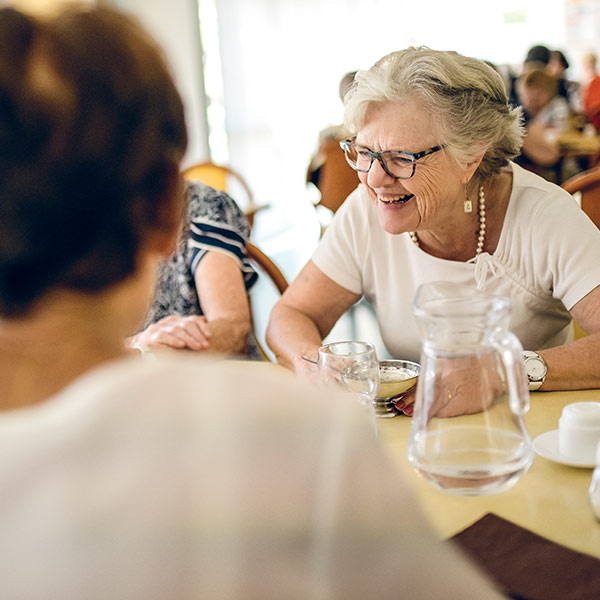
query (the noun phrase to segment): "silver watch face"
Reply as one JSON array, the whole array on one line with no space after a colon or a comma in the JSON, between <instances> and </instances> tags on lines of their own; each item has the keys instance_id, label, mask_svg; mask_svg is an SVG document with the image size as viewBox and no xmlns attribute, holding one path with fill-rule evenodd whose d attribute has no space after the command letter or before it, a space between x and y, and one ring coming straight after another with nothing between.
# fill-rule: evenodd
<instances>
[{"instance_id":1,"label":"silver watch face","mask_svg":"<svg viewBox=\"0 0 600 600\"><path fill-rule=\"evenodd\" d=\"M528 357L525 363L527 374L530 380L539 381L543 379L546 373L547 368L545 364L542 359L536 356L534 357Z\"/></svg>"}]
</instances>

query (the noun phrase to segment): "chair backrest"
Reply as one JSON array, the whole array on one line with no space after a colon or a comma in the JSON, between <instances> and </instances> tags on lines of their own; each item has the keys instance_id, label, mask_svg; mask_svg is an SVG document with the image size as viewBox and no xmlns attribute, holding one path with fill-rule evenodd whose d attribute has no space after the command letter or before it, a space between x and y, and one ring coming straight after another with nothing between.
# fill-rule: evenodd
<instances>
[{"instance_id":1,"label":"chair backrest","mask_svg":"<svg viewBox=\"0 0 600 600\"><path fill-rule=\"evenodd\" d=\"M226 192L237 202L252 227L254 215L260 207L256 205L252 192L249 186L242 176L229 167L211 162L204 162L190 166L183 171L183 177L188 181L200 181L218 190Z\"/></svg>"},{"instance_id":2,"label":"chair backrest","mask_svg":"<svg viewBox=\"0 0 600 600\"><path fill-rule=\"evenodd\" d=\"M262 355L264 360L271 361L276 360L273 354L268 348L266 342L266 329L268 324L271 308L287 288L289 283L279 268L265 253L249 241L246 245L247 253L259 273L259 280L252 289L249 296L253 331L258 348Z\"/></svg>"},{"instance_id":3,"label":"chair backrest","mask_svg":"<svg viewBox=\"0 0 600 600\"><path fill-rule=\"evenodd\" d=\"M337 139L330 139L325 141L321 144L320 151L323 154L324 160L319 177L318 186L322 198L318 204L327 208L335 213L345 200L350 193L358 186L359 182L357 172L348 164L340 147Z\"/></svg>"},{"instance_id":4,"label":"chair backrest","mask_svg":"<svg viewBox=\"0 0 600 600\"><path fill-rule=\"evenodd\" d=\"M600 227L600 165L577 175L563 183L561 187L572 194L579 192L581 195L581 207L599 229Z\"/></svg>"}]
</instances>

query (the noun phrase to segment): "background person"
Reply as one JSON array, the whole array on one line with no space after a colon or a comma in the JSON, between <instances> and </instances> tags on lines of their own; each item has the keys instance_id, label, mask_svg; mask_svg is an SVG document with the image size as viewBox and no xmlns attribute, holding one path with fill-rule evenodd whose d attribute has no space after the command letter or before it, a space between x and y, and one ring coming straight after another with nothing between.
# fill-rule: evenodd
<instances>
[{"instance_id":1,"label":"background person","mask_svg":"<svg viewBox=\"0 0 600 600\"><path fill-rule=\"evenodd\" d=\"M569 128L570 109L566 100L561 96L557 94L557 80L544 69L533 69L523 76L518 83L519 94L524 112L525 135L523 139L522 154L517 160L518 164L547 178L552 179L554 175L553 171L548 172L548 168L557 164L560 158L560 148L558 142L558 136Z\"/></svg>"},{"instance_id":2,"label":"background person","mask_svg":"<svg viewBox=\"0 0 600 600\"><path fill-rule=\"evenodd\" d=\"M523 61L521 68L521 72L517 74L513 74L510 78L508 87L509 103L515 107L522 104L518 87L518 82L519 78L525 75L530 71L534 69L546 69L551 57L551 52L549 48L544 45L535 45L529 48Z\"/></svg>"},{"instance_id":3,"label":"background person","mask_svg":"<svg viewBox=\"0 0 600 600\"><path fill-rule=\"evenodd\" d=\"M180 223L182 193L179 174L186 141L183 105L157 47L135 23L113 11L82 6L59 12L53 19L33 18L12 9L0 9L0 423L0 529L0 597L33 600L126 598L130 600L270 598L398 598L398 590L412 598L451 596L476 599L500 597L461 556L434 539L359 408L338 397L301 385L284 372L262 371L250 363L210 362L177 354L142 361L125 350L124 333L144 316L159 260L172 249Z\"/></svg>"},{"instance_id":4,"label":"background person","mask_svg":"<svg viewBox=\"0 0 600 600\"><path fill-rule=\"evenodd\" d=\"M343 123L325 128L319 132L317 151L311 158L307 171L306 178L307 183L312 184L319 190L320 194L319 206L324 207L333 213L337 210L351 191L355 189L359 182L355 172L350 168L344 159L339 147L339 142L347 137L348 133ZM339 96L342 103L346 94L352 86L356 72L352 71L345 74L342 78L339 85Z\"/></svg>"},{"instance_id":5,"label":"background person","mask_svg":"<svg viewBox=\"0 0 600 600\"><path fill-rule=\"evenodd\" d=\"M596 131L600 131L600 76L596 70L597 64L597 56L593 53L588 53L582 58L583 74L581 89L581 98L584 114L587 120L594 125Z\"/></svg>"},{"instance_id":6,"label":"background person","mask_svg":"<svg viewBox=\"0 0 600 600\"><path fill-rule=\"evenodd\" d=\"M315 360L321 342L341 315L364 294L375 308L382 338L392 357L419 361L421 337L411 313L413 299L420 284L443 279L509 297L514 301L510 326L526 350L537 351L537 360L546 364L548 374L537 383L543 389L577 389L600 386L600 366L595 358L600 351L600 233L567 192L510 162L521 146L520 110L509 107L502 78L484 62L454 53L411 47L385 56L367 71L357 73L355 88L346 98L346 123L355 136L344 144L348 161L358 170L361 184L340 208L311 259L272 310L267 339L280 363L300 371L309 363L298 358L299 354ZM571 314L591 336L572 342ZM447 413L477 410L481 399L471 396L472 406L450 406Z\"/></svg>"},{"instance_id":7,"label":"background person","mask_svg":"<svg viewBox=\"0 0 600 600\"><path fill-rule=\"evenodd\" d=\"M579 100L579 85L575 82L567 79L567 71L570 66L568 59L561 50L552 50L550 53L550 58L546 68L547 72L555 78L557 82L557 95L565 99L567 102L571 111L576 112L580 111L581 106Z\"/></svg>"},{"instance_id":8,"label":"background person","mask_svg":"<svg viewBox=\"0 0 600 600\"><path fill-rule=\"evenodd\" d=\"M128 341L131 347L152 348L169 347L241 355L260 360L260 355L252 332L248 292L257 280L257 274L251 265L245 249L249 236L248 221L235 202L226 194L201 183L187 183L185 190L185 215L175 252L159 266L155 295L142 330Z\"/></svg>"}]
</instances>

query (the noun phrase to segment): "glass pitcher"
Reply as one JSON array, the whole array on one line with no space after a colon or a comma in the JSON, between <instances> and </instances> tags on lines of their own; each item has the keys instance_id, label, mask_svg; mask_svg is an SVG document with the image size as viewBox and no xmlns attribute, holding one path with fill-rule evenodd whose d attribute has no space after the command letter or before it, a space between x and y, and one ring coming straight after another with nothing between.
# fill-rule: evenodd
<instances>
[{"instance_id":1,"label":"glass pitcher","mask_svg":"<svg viewBox=\"0 0 600 600\"><path fill-rule=\"evenodd\" d=\"M417 386L416 398L407 453L409 462L432 485L445 492L457 495L483 495L496 493L508 489L527 471L533 459L533 449L522 417L529 410L529 392L524 369L520 342L507 328L512 303L508 298L489 295L469 287L443 282L422 285L418 290L412 307L422 333L421 372Z\"/></svg>"}]
</instances>

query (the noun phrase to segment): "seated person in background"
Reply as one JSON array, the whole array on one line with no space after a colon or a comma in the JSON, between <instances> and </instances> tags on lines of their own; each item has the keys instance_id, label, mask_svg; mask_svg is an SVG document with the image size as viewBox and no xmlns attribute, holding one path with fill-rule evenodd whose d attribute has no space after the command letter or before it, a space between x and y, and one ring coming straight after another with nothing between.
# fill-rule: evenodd
<instances>
[{"instance_id":1,"label":"seated person in background","mask_svg":"<svg viewBox=\"0 0 600 600\"><path fill-rule=\"evenodd\" d=\"M576 112L580 110L579 93L579 87L577 83L566 78L567 71L570 65L564 53L559 50L552 50L550 54L550 59L546 68L547 72L555 78L557 82L557 95L564 98L570 107L571 111Z\"/></svg>"},{"instance_id":2,"label":"seated person in background","mask_svg":"<svg viewBox=\"0 0 600 600\"><path fill-rule=\"evenodd\" d=\"M581 98L584 114L587 120L593 124L596 130L600 132L600 76L596 70L597 64L597 56L593 53L588 53L584 55L582 60L583 74L581 85Z\"/></svg>"},{"instance_id":3,"label":"seated person in background","mask_svg":"<svg viewBox=\"0 0 600 600\"><path fill-rule=\"evenodd\" d=\"M259 360L260 355L251 331L248 292L257 279L257 275L250 263L245 248L249 233L249 225L245 216L233 200L225 193L214 189L202 183L185 183L185 216L175 253L161 264L158 273L155 296L142 331L129 339L129 346L144 348L168 347L246 355Z\"/></svg>"},{"instance_id":4,"label":"seated person in background","mask_svg":"<svg viewBox=\"0 0 600 600\"><path fill-rule=\"evenodd\" d=\"M355 172L349 167L343 156L343 152L339 146L339 142L347 138L348 134L346 127L342 124L325 128L319 133L318 148L311 160L307 170L306 181L315 185L321 193L321 199L319 204L335 212L352 190L356 188L359 182ZM339 96L342 102L346 94L353 84L356 71L345 73L339 85Z\"/></svg>"},{"instance_id":5,"label":"seated person in background","mask_svg":"<svg viewBox=\"0 0 600 600\"><path fill-rule=\"evenodd\" d=\"M399 598L455 597L481 600L500 597L462 556L433 537L407 488L380 447L362 411L344 398L306 386L276 369L180 354L141 359L125 350L124 335L145 313L159 258L173 249L181 216L180 162L187 145L183 106L157 46L133 21L107 9L79 5L47 19L35 18L12 9L0 9L0 446L0 523L1 599L221 600L287 598Z\"/></svg>"},{"instance_id":6,"label":"seated person in background","mask_svg":"<svg viewBox=\"0 0 600 600\"><path fill-rule=\"evenodd\" d=\"M536 69L546 69L551 57L551 51L545 45L535 45L530 48L527 53L523 62L520 75L511 75L508 88L509 102L512 106L520 106L522 102L518 85L519 78L523 77L530 71Z\"/></svg>"},{"instance_id":7,"label":"seated person in background","mask_svg":"<svg viewBox=\"0 0 600 600\"><path fill-rule=\"evenodd\" d=\"M562 97L557 95L557 80L545 70L539 69L534 69L523 76L518 83L519 94L524 112L524 122L526 133L523 139L522 154L515 161L529 170L542 174L545 168L553 166L561 159L557 139L558 135L569 127L570 110L567 101Z\"/></svg>"},{"instance_id":8,"label":"seated person in background","mask_svg":"<svg viewBox=\"0 0 600 600\"><path fill-rule=\"evenodd\" d=\"M412 303L420 284L444 280L512 298L513 306L510 327L526 350L535 351L548 370L544 380L531 383L545 390L598 388L600 379L600 232L566 191L511 162L519 154L522 138L521 109L509 106L502 77L482 61L455 53L421 48L410 48L384 56L367 71L360 71L345 101L345 121L356 137L344 146L348 161L358 172L361 183L337 212L312 257L273 308L266 338L280 363L301 372L309 365L301 356L316 360L320 345L338 319L363 295L375 308L381 336L392 357L419 361L422 337L412 316ZM451 386L444 417L481 410L481 396L460 376ZM573 342L572 316L591 335ZM401 409L412 414L412 404Z\"/></svg>"}]
</instances>

